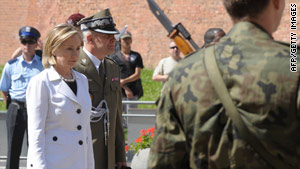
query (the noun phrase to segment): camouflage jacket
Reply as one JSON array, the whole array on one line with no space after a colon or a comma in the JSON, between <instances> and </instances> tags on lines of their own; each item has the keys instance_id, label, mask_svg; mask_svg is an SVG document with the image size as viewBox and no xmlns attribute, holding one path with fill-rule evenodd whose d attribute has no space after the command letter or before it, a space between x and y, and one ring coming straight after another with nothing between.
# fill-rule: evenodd
<instances>
[{"instance_id":1,"label":"camouflage jacket","mask_svg":"<svg viewBox=\"0 0 300 169\"><path fill-rule=\"evenodd\" d=\"M271 154L295 168L300 168L300 118L299 107L300 103L299 90L299 63L297 73L290 72L290 47L273 40L271 36L256 25L248 22L240 22L234 26L230 32L215 47L215 54L222 76L232 98L244 122L252 133L260 140L263 145ZM158 111L156 121L156 130L147 166L151 169L193 168L198 169L214 168L223 169L265 169L272 168L252 148L240 135L230 119L226 115L223 107L215 92L207 74L204 63L204 49L181 61L171 74L160 99L158 103Z\"/></svg>"}]
</instances>

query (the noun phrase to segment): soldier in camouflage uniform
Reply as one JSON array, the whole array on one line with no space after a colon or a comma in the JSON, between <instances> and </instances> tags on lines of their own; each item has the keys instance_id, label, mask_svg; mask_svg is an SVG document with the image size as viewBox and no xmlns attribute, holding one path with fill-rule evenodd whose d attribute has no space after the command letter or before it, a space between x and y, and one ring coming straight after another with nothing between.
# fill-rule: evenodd
<instances>
[{"instance_id":1,"label":"soldier in camouflage uniform","mask_svg":"<svg viewBox=\"0 0 300 169\"><path fill-rule=\"evenodd\" d=\"M256 136L268 153L292 168L300 168L300 131L299 108L300 104L299 91L299 73L291 73L290 68L290 47L273 40L272 34L278 27L285 4L285 0L223 0L224 5L232 18L235 24L229 33L217 44L213 46L217 63L225 83L243 121L252 134ZM215 168L222 169L268 169L272 167L268 161L264 160L261 155L257 153L241 135L233 124L231 119L226 116L225 111L210 81L203 60L207 48L193 54L178 65L171 74L158 103L158 111L156 121L156 130L148 161L148 169L155 169L189 168L198 169Z\"/></svg>"}]
</instances>

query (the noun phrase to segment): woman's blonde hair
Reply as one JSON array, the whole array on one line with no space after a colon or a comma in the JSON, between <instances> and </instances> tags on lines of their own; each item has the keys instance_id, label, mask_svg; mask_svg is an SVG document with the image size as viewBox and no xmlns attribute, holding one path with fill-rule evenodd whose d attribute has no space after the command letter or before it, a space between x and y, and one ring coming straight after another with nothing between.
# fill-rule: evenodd
<instances>
[{"instance_id":1,"label":"woman's blonde hair","mask_svg":"<svg viewBox=\"0 0 300 169\"><path fill-rule=\"evenodd\" d=\"M79 37L82 44L82 33L77 30L74 26L67 24L60 24L56 26L48 33L46 40L43 51L42 63L45 69L46 68L50 68L48 67L53 66L56 64L56 60L54 54L53 56L54 51L55 51L61 46L63 42L72 36L75 35Z\"/></svg>"}]
</instances>

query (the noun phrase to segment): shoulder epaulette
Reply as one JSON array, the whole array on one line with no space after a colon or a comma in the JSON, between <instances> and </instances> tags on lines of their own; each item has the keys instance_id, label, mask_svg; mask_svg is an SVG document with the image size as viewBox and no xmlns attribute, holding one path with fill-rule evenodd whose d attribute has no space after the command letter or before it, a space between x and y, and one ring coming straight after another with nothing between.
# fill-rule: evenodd
<instances>
[{"instance_id":1,"label":"shoulder epaulette","mask_svg":"<svg viewBox=\"0 0 300 169\"><path fill-rule=\"evenodd\" d=\"M8 63L11 64L17 61L19 59L15 58L10 60L9 59Z\"/></svg>"},{"instance_id":2,"label":"shoulder epaulette","mask_svg":"<svg viewBox=\"0 0 300 169\"><path fill-rule=\"evenodd\" d=\"M111 58L106 56L105 58L111 61L116 64L117 64L115 60Z\"/></svg>"}]
</instances>

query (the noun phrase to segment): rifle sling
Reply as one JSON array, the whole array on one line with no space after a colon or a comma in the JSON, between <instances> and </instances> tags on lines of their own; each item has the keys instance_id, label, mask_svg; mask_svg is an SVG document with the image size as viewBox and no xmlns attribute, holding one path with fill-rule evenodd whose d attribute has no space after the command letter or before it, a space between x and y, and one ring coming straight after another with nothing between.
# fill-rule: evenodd
<instances>
[{"instance_id":1,"label":"rifle sling","mask_svg":"<svg viewBox=\"0 0 300 169\"><path fill-rule=\"evenodd\" d=\"M244 123L240 115L239 114L237 109L233 102L231 97L225 84L223 80L219 69L217 64L215 55L214 50L214 46L205 49L205 53L204 60L208 76L216 92L226 111L227 116L231 119L233 123L236 127L238 131L238 132L252 147L262 158L264 158L267 163L271 166L276 169L292 169L292 167L288 165L281 160L277 158L276 158L268 152L262 144L253 133L251 133Z\"/></svg>"}]
</instances>

